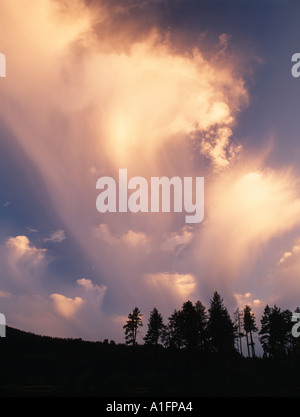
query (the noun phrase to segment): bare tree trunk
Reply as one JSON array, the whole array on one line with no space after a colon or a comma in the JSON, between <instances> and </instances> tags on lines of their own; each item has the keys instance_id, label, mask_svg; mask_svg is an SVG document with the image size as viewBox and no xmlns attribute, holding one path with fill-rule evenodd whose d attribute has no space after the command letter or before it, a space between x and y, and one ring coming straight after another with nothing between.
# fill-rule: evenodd
<instances>
[{"instance_id":1,"label":"bare tree trunk","mask_svg":"<svg viewBox=\"0 0 300 417\"><path fill-rule=\"evenodd\" d=\"M247 345L248 357L250 357L249 341L248 336L248 332L246 332L246 339Z\"/></svg>"},{"instance_id":2,"label":"bare tree trunk","mask_svg":"<svg viewBox=\"0 0 300 417\"><path fill-rule=\"evenodd\" d=\"M252 357L255 357L255 349L253 339L252 333L250 330L251 349L252 353Z\"/></svg>"}]
</instances>

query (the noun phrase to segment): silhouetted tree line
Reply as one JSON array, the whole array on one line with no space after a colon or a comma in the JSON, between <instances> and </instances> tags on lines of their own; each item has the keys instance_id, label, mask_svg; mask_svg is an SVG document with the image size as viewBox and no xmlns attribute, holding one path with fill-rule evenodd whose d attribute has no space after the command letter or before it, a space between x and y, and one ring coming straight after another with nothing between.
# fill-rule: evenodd
<instances>
[{"instance_id":1,"label":"silhouetted tree line","mask_svg":"<svg viewBox=\"0 0 300 417\"><path fill-rule=\"evenodd\" d=\"M208 309L198 300L195 304L188 300L165 321L157 308L153 308L145 327L143 342L137 344L137 336L143 324L143 317L139 308L135 308L129 315L124 327L126 343L116 343L106 339L102 342L85 341L81 339L64 339L37 335L18 330L7 326L5 338L0 338L1 367L0 378L0 396L32 395L49 396L61 395L92 396L141 396L213 396L217 395L242 396L247 395L300 396L299 378L300 370L300 338L298 334L300 321L300 308L293 314L288 310L266 306L258 326L250 306L235 311L231 318L219 294L215 292ZM255 358L257 348L255 344L258 335L264 351L264 357Z\"/></svg>"},{"instance_id":2,"label":"silhouetted tree line","mask_svg":"<svg viewBox=\"0 0 300 417\"><path fill-rule=\"evenodd\" d=\"M263 357L278 358L300 353L300 339L292 335L293 315L290 310L282 310L276 306L272 307L266 306L260 321L261 325L260 331L256 324L256 318L249 305L245 306L243 310L236 309L233 321L219 293L214 291L208 310L199 300L194 304L190 301L185 302L180 310L175 309L173 313L168 319L168 324L164 323L163 318L156 307L151 311L146 334L143 339L146 345L160 345L172 349L182 349L199 352L207 352L220 354L237 353L244 355L242 338L245 338L247 353L248 357L256 357L254 334L258 332L258 337L263 349ZM135 307L132 313L128 314L128 319L124 327L126 344L134 346L137 344L137 336L139 328L143 326L142 315L139 308ZM295 312L300 312L298 307Z\"/></svg>"}]
</instances>

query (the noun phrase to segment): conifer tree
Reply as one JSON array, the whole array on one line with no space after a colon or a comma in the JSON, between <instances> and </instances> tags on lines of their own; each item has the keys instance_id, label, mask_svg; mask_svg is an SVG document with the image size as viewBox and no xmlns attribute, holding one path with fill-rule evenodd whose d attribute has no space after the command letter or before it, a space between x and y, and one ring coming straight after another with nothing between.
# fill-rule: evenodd
<instances>
[{"instance_id":1,"label":"conifer tree","mask_svg":"<svg viewBox=\"0 0 300 417\"><path fill-rule=\"evenodd\" d=\"M270 329L270 319L271 309L267 304L264 309L263 314L260 321L261 323L261 328L259 332L259 340L262 346L264 353L265 357L269 355L270 349L269 345Z\"/></svg>"},{"instance_id":2,"label":"conifer tree","mask_svg":"<svg viewBox=\"0 0 300 417\"><path fill-rule=\"evenodd\" d=\"M186 301L183 305L181 312L181 318L182 316L181 325L182 327L181 332L183 340L182 341L185 348L193 350L197 348L198 344L198 319L196 310L194 306L191 301Z\"/></svg>"},{"instance_id":3,"label":"conifer tree","mask_svg":"<svg viewBox=\"0 0 300 417\"><path fill-rule=\"evenodd\" d=\"M292 313L288 310L281 311L281 309L275 305L273 308L266 306L261 320L260 341L264 350L264 356L275 357L279 357L286 356L290 350L291 344L291 321Z\"/></svg>"},{"instance_id":4,"label":"conifer tree","mask_svg":"<svg viewBox=\"0 0 300 417\"><path fill-rule=\"evenodd\" d=\"M181 310L177 310L175 309L173 313L169 318L168 320L168 324L164 333L164 342L167 347L171 347L179 349L183 347L183 341L184 337L182 329L183 329L183 317L182 312Z\"/></svg>"},{"instance_id":5,"label":"conifer tree","mask_svg":"<svg viewBox=\"0 0 300 417\"><path fill-rule=\"evenodd\" d=\"M215 291L212 299L210 302L208 325L208 331L210 340L211 348L212 352L223 353L227 353L235 351L234 344L235 336L234 325L220 295Z\"/></svg>"},{"instance_id":6,"label":"conifer tree","mask_svg":"<svg viewBox=\"0 0 300 417\"><path fill-rule=\"evenodd\" d=\"M157 345L160 339L162 339L165 327L162 316L158 311L156 307L155 306L150 314L148 325L148 329L145 337L144 338L145 343L148 344Z\"/></svg>"},{"instance_id":7,"label":"conifer tree","mask_svg":"<svg viewBox=\"0 0 300 417\"><path fill-rule=\"evenodd\" d=\"M253 340L253 332L257 332L259 330L256 326L256 320L254 314L253 312L252 314L251 307L247 305L246 305L244 309L243 321L243 325L246 335L247 347L248 351L248 355L250 358L250 349L249 349L251 346L251 356L255 358L255 350L254 346L255 344Z\"/></svg>"},{"instance_id":8,"label":"conifer tree","mask_svg":"<svg viewBox=\"0 0 300 417\"><path fill-rule=\"evenodd\" d=\"M195 305L189 300L184 303L181 310L175 310L173 314L169 318L169 322L164 331L164 337L165 345L170 347L172 346L178 348L185 348L189 350L198 350L202 351L207 344L206 342L207 338L207 316L205 306L198 300Z\"/></svg>"},{"instance_id":9,"label":"conifer tree","mask_svg":"<svg viewBox=\"0 0 300 417\"><path fill-rule=\"evenodd\" d=\"M197 301L195 304L195 310L197 315L196 320L197 318L197 323L198 343L198 347L200 351L204 351L206 349L207 345L207 332L208 316L206 312L206 307L200 302L202 301Z\"/></svg>"},{"instance_id":10,"label":"conifer tree","mask_svg":"<svg viewBox=\"0 0 300 417\"><path fill-rule=\"evenodd\" d=\"M133 312L128 315L128 319L126 323L123 327L125 330L125 336L126 344L135 346L136 344L136 339L139 327L143 326L141 313L137 306L135 307L133 311Z\"/></svg>"},{"instance_id":11,"label":"conifer tree","mask_svg":"<svg viewBox=\"0 0 300 417\"><path fill-rule=\"evenodd\" d=\"M243 312L241 312L238 306L237 308L234 312L234 323L236 335L235 338L237 339L238 345L238 350L241 355L243 354L242 343L242 337L244 337L245 336L243 332L242 331L242 318Z\"/></svg>"}]
</instances>

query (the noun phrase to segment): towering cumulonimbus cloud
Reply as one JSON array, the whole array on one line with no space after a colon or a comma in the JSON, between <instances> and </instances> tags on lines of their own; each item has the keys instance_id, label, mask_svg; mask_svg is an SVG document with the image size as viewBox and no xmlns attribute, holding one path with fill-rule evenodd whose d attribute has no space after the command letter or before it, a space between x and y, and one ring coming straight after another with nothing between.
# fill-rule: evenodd
<instances>
[{"instance_id":1,"label":"towering cumulonimbus cloud","mask_svg":"<svg viewBox=\"0 0 300 417\"><path fill-rule=\"evenodd\" d=\"M51 204L50 210L60 221L64 228L43 239L42 243L60 244L72 236L89 262L95 282L88 277L74 277L73 285L65 284L63 277L55 278L56 288L39 288L39 297L35 304L37 310L44 309L43 325L49 329L54 322L60 331L83 332L88 338L96 330L98 319L103 327L101 335L111 327L116 334L121 318L137 304L149 311L155 303L166 315L188 298L209 300L210 292L220 288L233 305L239 273L254 265L261 249L272 239L292 229L298 222L300 208L296 176L292 170L269 170L256 158L248 158L241 139L233 137L237 116L250 101L238 55L228 57L226 52L231 37L221 32L215 41L215 52L208 55L200 46L172 43L170 31L161 26L156 13L160 3L138 2L97 2L40 0L38 5L31 0L25 0L17 4L5 0L1 5L0 24L3 50L9 63L7 77L1 87L0 113L18 143L45 183L41 198L46 194ZM130 176L205 176L205 217L203 223L188 228L179 213L123 213L99 214L96 209L96 180L103 175L117 176L118 168L126 168ZM45 268L49 253L40 248L35 250L26 236L20 235L6 242L11 251L23 247L31 261L39 256ZM35 320L41 320L42 312Z\"/></svg>"}]
</instances>

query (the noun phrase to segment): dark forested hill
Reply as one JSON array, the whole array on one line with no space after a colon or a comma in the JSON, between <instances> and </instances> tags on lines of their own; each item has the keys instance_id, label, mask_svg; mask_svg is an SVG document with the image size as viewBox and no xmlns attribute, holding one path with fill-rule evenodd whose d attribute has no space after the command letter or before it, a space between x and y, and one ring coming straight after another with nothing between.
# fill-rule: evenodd
<instances>
[{"instance_id":1,"label":"dark forested hill","mask_svg":"<svg viewBox=\"0 0 300 417\"><path fill-rule=\"evenodd\" d=\"M0 338L1 363L0 384L0 396L7 396L138 396L173 396L177 398L183 396L195 397L234 396L300 396L300 361L296 358L277 359L244 358L239 355L228 357L220 355L205 355L185 350L167 349L159 346L138 345L134 347L107 341L101 342L90 342L79 339L65 339L40 336L7 327L6 338Z\"/></svg>"}]
</instances>

